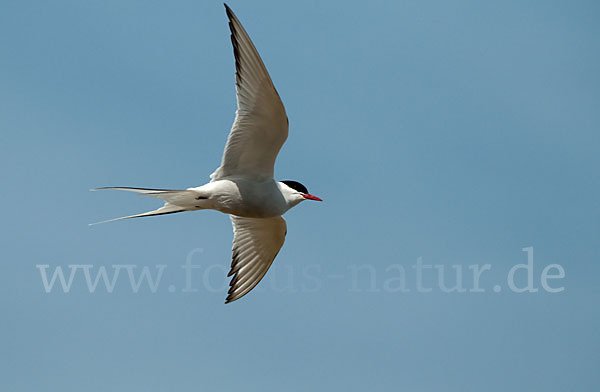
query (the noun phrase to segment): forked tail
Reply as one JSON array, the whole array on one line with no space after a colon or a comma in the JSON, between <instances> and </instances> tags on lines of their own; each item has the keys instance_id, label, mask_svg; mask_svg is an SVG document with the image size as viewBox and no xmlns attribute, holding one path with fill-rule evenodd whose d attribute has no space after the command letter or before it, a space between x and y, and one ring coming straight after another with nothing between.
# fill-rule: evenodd
<instances>
[{"instance_id":1,"label":"forked tail","mask_svg":"<svg viewBox=\"0 0 600 392\"><path fill-rule=\"evenodd\" d=\"M142 188L122 187L104 187L91 189L89 191L110 190L118 190L134 192L140 195L158 198L166 202L162 207L155 210L133 215L116 218L90 224L89 225L94 225L114 221L141 217L171 214L180 212L189 211L189 207L184 206L189 203L189 199L193 200L197 195L194 191L188 190L177 190L155 189Z\"/></svg>"}]
</instances>

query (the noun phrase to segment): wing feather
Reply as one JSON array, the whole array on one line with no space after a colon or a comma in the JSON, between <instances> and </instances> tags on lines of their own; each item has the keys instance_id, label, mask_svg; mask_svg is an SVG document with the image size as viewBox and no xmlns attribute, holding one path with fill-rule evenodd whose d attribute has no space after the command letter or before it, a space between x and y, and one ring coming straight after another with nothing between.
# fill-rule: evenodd
<instances>
[{"instance_id":1,"label":"wing feather","mask_svg":"<svg viewBox=\"0 0 600 392\"><path fill-rule=\"evenodd\" d=\"M264 277L283 244L287 230L285 220L281 217L270 218L266 219L241 217L230 215L234 232L232 264L228 276L234 276L231 280L226 303L239 299L253 289Z\"/></svg>"},{"instance_id":2,"label":"wing feather","mask_svg":"<svg viewBox=\"0 0 600 392\"><path fill-rule=\"evenodd\" d=\"M275 160L288 135L288 121L284 106L256 49L247 33L231 9L225 4L231 32L231 41L233 45L236 69L236 84L237 106L236 117L228 138L220 167L211 176L212 181L227 177L240 175L259 180L264 180L273 178Z\"/></svg>"}]
</instances>

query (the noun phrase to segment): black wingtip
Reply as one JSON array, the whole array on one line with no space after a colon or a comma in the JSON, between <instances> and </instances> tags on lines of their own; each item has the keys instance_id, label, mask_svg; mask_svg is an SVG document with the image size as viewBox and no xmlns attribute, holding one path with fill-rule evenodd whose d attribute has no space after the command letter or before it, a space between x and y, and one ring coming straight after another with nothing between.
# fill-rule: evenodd
<instances>
[{"instance_id":1,"label":"black wingtip","mask_svg":"<svg viewBox=\"0 0 600 392\"><path fill-rule=\"evenodd\" d=\"M233 13L230 7L225 3L223 3L227 14L230 19L232 17L230 16L234 14Z\"/></svg>"}]
</instances>

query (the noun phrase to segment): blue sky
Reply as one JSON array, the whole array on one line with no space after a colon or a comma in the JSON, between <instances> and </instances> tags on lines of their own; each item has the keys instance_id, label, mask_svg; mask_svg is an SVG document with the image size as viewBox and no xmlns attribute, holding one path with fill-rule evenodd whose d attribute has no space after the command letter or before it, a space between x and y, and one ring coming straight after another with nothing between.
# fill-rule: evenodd
<instances>
[{"instance_id":1,"label":"blue sky","mask_svg":"<svg viewBox=\"0 0 600 392\"><path fill-rule=\"evenodd\" d=\"M234 66L224 8L220 2L84 1L4 1L0 3L0 165L3 183L1 298L0 387L4 390L120 391L227 390L394 390L421 391L594 390L599 383L600 215L599 193L600 7L593 1L563 2L385 1L229 2L256 44L287 108L291 134L277 162L276 177L301 181L325 203L305 203L286 214L289 237L261 287L236 303L223 305L232 234L228 218L215 212L188 213L88 227L87 223L153 209L161 203L129 194L88 192L89 188L114 185L181 188L204 184L218 164L235 111ZM532 283L537 292L511 292L506 278L513 266L528 262L526 247L533 247ZM40 265L75 272L68 294L58 282L46 293ZM121 271L111 293L101 281L93 294L85 281L84 268L95 277L98 270ZM145 266L154 278L163 271L154 293L145 280L135 293L127 274L137 277ZM564 270L564 278L548 279L550 287L565 289L553 294L541 287L544 268L554 263ZM444 292L438 282L441 269L446 287L452 287L458 267L466 292ZM472 266L490 266L479 279L483 292L473 292ZM193 292L185 291L185 259L198 266L191 274ZM431 292L417 290L417 259L425 266L420 284ZM515 285L526 286L526 269L515 271Z\"/></svg>"}]
</instances>

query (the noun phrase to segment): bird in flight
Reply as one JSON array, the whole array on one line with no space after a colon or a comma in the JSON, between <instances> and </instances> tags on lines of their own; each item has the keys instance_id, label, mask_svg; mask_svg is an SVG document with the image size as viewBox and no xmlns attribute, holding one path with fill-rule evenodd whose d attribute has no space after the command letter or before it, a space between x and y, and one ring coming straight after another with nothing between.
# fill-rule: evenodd
<instances>
[{"instance_id":1,"label":"bird in flight","mask_svg":"<svg viewBox=\"0 0 600 392\"><path fill-rule=\"evenodd\" d=\"M288 135L288 121L285 109L262 60L246 31L231 9L225 4L235 59L237 107L236 116L227 141L220 166L210 176L210 182L204 185L183 190L156 189L123 187L105 187L92 190L117 190L128 191L164 200L164 205L156 210L109 220L100 223L126 219L208 209L220 211L230 216L234 233L232 263L228 274L231 278L226 304L242 297L252 290L265 275L282 246L287 232L286 222L281 215L304 200L323 201L317 197L310 194L305 186L298 182L289 180L274 181L274 163L279 152Z\"/></svg>"}]
</instances>

